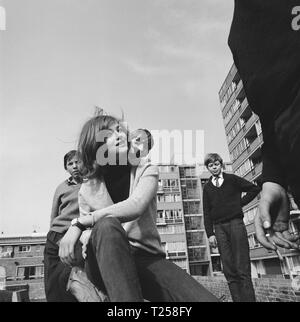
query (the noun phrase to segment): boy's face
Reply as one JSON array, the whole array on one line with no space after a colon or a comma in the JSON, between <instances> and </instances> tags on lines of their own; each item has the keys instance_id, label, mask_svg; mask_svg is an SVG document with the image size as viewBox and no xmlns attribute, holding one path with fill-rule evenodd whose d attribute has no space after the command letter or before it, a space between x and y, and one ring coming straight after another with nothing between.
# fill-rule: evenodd
<instances>
[{"instance_id":1,"label":"boy's face","mask_svg":"<svg viewBox=\"0 0 300 322\"><path fill-rule=\"evenodd\" d=\"M74 178L76 178L80 177L80 173L78 167L80 161L79 160L77 156L74 156L67 161L66 165L66 169L69 174Z\"/></svg>"},{"instance_id":2,"label":"boy's face","mask_svg":"<svg viewBox=\"0 0 300 322\"><path fill-rule=\"evenodd\" d=\"M110 132L106 140L106 144L108 152L109 157L111 157L111 160L115 160L115 158L122 158L123 155L127 161L128 146L127 137L127 133L128 135L127 129L124 124L120 123L116 123L112 125L108 129Z\"/></svg>"},{"instance_id":3,"label":"boy's face","mask_svg":"<svg viewBox=\"0 0 300 322\"><path fill-rule=\"evenodd\" d=\"M213 176L217 176L220 175L222 169L222 165L221 165L220 161L217 161L217 160L213 162L209 162L207 166L207 167L209 171Z\"/></svg>"}]
</instances>

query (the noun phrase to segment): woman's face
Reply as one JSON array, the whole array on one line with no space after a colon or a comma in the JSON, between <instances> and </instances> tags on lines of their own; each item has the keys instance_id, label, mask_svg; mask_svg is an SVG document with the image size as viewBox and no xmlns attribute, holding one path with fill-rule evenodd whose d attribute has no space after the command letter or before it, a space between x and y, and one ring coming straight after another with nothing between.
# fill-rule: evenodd
<instances>
[{"instance_id":1,"label":"woman's face","mask_svg":"<svg viewBox=\"0 0 300 322\"><path fill-rule=\"evenodd\" d=\"M125 160L127 164L128 142L128 131L126 126L122 123L115 123L108 128L108 134L106 140L106 145L108 153L109 159L110 160L116 160L118 165L119 164L124 164Z\"/></svg>"}]
</instances>

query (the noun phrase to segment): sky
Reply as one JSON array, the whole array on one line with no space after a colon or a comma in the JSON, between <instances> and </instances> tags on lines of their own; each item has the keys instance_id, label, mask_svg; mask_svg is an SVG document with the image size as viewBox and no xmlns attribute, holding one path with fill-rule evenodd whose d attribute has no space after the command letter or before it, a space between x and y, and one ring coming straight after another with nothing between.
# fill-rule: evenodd
<instances>
[{"instance_id":1,"label":"sky","mask_svg":"<svg viewBox=\"0 0 300 322\"><path fill-rule=\"evenodd\" d=\"M233 1L214 0L0 0L0 4L6 11L6 30L0 30L0 192L0 233L11 234L27 234L33 231L48 232L53 194L56 188L67 176L63 166L63 155L75 147L82 125L92 116L96 105L104 108L107 113L120 117L123 111L130 128L146 128L152 130L201 130L204 134L204 152L219 152L227 162L229 158L218 93L233 62L227 42L233 11Z\"/></svg>"}]
</instances>

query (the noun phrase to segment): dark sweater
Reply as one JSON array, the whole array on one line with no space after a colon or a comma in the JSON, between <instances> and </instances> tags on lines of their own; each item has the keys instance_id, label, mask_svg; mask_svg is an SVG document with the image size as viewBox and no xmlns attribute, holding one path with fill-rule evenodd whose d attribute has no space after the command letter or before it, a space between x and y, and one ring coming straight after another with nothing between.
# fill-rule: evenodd
<instances>
[{"instance_id":1,"label":"dark sweater","mask_svg":"<svg viewBox=\"0 0 300 322\"><path fill-rule=\"evenodd\" d=\"M223 173L224 182L219 188L214 186L211 179L205 184L203 192L203 201L204 219L205 227L208 238L214 234L213 229L213 224L215 224L228 221L234 218L243 218L243 214L242 207L247 204L256 197L256 195L260 192L260 188L252 183L238 176L231 174ZM241 192L248 192L242 199L241 197Z\"/></svg>"},{"instance_id":2,"label":"dark sweater","mask_svg":"<svg viewBox=\"0 0 300 322\"><path fill-rule=\"evenodd\" d=\"M233 55L234 61L243 82L245 92L251 108L260 118L264 137L263 156L263 182L271 181L286 186L286 177L285 170L280 157L280 147L275 138L275 122L279 115L294 105L298 111L300 96L300 61L299 57L300 47L300 32L293 24L300 25L297 11L292 14L293 8L300 5L299 0L235 0L235 9L228 42ZM287 128L296 128L292 123L293 118L288 118L283 122Z\"/></svg>"}]
</instances>

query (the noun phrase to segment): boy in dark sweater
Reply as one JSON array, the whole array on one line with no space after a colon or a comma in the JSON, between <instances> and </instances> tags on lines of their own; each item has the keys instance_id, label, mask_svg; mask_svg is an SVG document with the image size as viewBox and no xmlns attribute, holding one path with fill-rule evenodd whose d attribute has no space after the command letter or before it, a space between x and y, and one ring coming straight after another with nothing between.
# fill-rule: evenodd
<instances>
[{"instance_id":1,"label":"boy in dark sweater","mask_svg":"<svg viewBox=\"0 0 300 322\"><path fill-rule=\"evenodd\" d=\"M70 226L71 220L79 216L78 194L82 180L78 167L79 159L77 150L72 150L64 156L64 169L72 176L60 184L56 189L53 200L50 224L50 230L47 235L47 239L44 254L45 278L44 277L45 286L46 300L49 302L71 302L76 301L75 297L65 290L71 270L71 267L62 263L58 254L59 250L59 242ZM76 253L78 258L81 258L81 249L78 249Z\"/></svg>"},{"instance_id":2,"label":"boy in dark sweater","mask_svg":"<svg viewBox=\"0 0 300 322\"><path fill-rule=\"evenodd\" d=\"M223 161L219 154L212 153L205 156L205 165L212 176L209 181L205 184L203 194L204 222L207 235L210 245L214 247L218 246L223 266L223 272L227 280L232 298L233 302L255 302L255 295L251 279L251 272L247 232L243 220L243 214L242 207L254 199L261 189L259 187L244 179L233 174L227 174L222 171ZM248 192L242 199L241 197L242 192Z\"/></svg>"}]
</instances>

